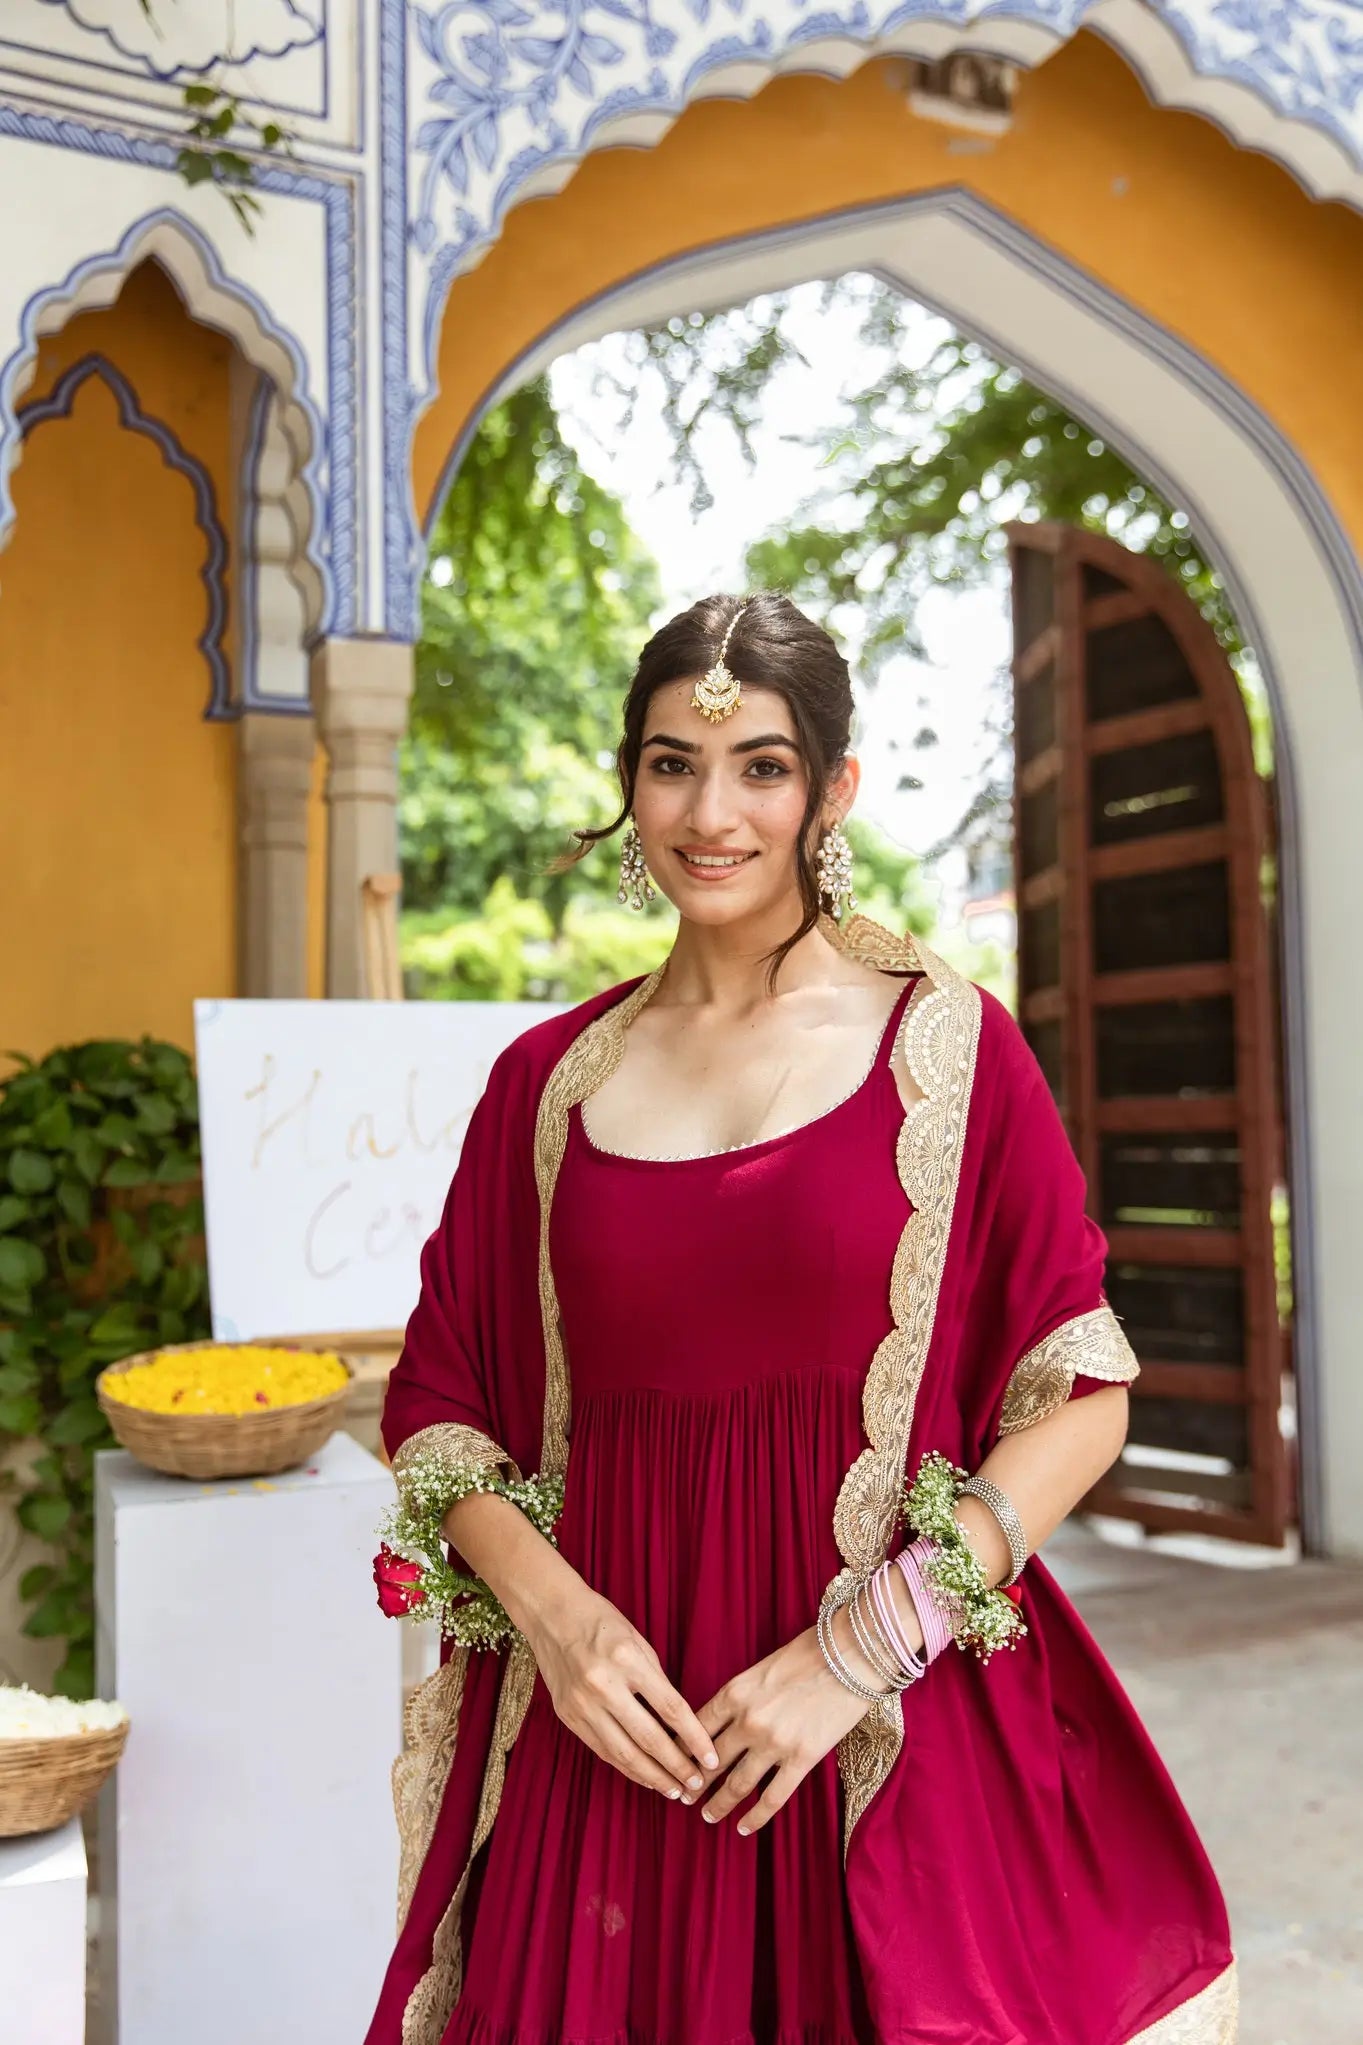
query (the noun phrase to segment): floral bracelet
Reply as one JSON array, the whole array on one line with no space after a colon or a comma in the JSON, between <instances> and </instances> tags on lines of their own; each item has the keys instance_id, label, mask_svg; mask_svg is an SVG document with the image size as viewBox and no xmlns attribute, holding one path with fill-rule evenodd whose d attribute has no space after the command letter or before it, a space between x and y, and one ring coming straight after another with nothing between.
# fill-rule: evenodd
<instances>
[{"instance_id":1,"label":"floral bracelet","mask_svg":"<svg viewBox=\"0 0 1363 2045\"><path fill-rule=\"evenodd\" d=\"M990 1587L983 1568L955 1516L955 1506L968 1474L937 1450L925 1453L913 1482L904 1489L901 1514L910 1529L936 1544L936 1552L922 1561L922 1573L945 1612L958 1645L972 1647L977 1657L985 1663L998 1648L1015 1646L1028 1631L1015 1602L1004 1590Z\"/></svg>"},{"instance_id":2,"label":"floral bracelet","mask_svg":"<svg viewBox=\"0 0 1363 2045\"><path fill-rule=\"evenodd\" d=\"M379 1605L386 1615L439 1621L442 1633L466 1648L497 1648L517 1633L503 1605L482 1579L456 1570L448 1559L442 1523L451 1506L474 1492L497 1493L519 1507L544 1536L554 1542L553 1527L564 1505L563 1477L507 1479L490 1470L453 1467L435 1451L420 1451L403 1464L398 1499L387 1511L379 1529L382 1545L373 1565Z\"/></svg>"}]
</instances>

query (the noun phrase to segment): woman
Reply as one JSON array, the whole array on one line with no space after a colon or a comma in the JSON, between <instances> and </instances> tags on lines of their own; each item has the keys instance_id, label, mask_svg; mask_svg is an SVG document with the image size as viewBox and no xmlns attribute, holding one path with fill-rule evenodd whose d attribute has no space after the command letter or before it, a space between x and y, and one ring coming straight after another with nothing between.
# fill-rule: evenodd
<instances>
[{"instance_id":1,"label":"woman","mask_svg":"<svg viewBox=\"0 0 1363 2045\"><path fill-rule=\"evenodd\" d=\"M1116 1679L1034 1551L1119 1453L1135 1361L1102 1292L1105 1243L1041 1072L1007 1012L926 950L854 915L842 822L857 791L848 671L830 639L780 594L705 599L669 622L646 646L624 708L622 899L664 891L681 916L665 967L531 1028L498 1059L471 1125L384 1411L400 1491L439 1512L458 1565L486 1587L465 1638L509 1632L505 1647L458 1647L414 1700L395 1785L404 1845L403 1920L368 2045L1133 2045L1225 2045L1235 2037L1235 1977L1223 1902L1187 1815ZM903 1524L904 1485L922 1470L940 1484L934 1535ZM552 1543L526 1501L512 1486L531 1471L566 1492ZM1025 1560L1018 1608L999 1589Z\"/></svg>"}]
</instances>

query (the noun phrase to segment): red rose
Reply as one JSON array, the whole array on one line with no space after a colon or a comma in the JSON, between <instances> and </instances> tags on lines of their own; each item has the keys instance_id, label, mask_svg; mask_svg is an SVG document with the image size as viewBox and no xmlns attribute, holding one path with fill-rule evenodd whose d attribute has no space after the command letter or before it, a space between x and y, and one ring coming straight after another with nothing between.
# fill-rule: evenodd
<instances>
[{"instance_id":1,"label":"red rose","mask_svg":"<svg viewBox=\"0 0 1363 2045\"><path fill-rule=\"evenodd\" d=\"M373 1570L381 1611L387 1616L401 1616L423 1603L425 1597L416 1587L423 1572L422 1565L400 1558L385 1542L374 1559Z\"/></svg>"}]
</instances>

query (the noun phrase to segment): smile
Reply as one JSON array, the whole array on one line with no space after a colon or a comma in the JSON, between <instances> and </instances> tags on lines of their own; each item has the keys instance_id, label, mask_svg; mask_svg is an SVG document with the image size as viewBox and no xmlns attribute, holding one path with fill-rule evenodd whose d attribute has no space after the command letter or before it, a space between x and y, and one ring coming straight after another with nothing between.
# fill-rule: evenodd
<instances>
[{"instance_id":1,"label":"smile","mask_svg":"<svg viewBox=\"0 0 1363 2045\"><path fill-rule=\"evenodd\" d=\"M694 853L678 849L677 856L688 869L696 873L718 876L736 870L757 855L752 852L732 853L728 854Z\"/></svg>"}]
</instances>

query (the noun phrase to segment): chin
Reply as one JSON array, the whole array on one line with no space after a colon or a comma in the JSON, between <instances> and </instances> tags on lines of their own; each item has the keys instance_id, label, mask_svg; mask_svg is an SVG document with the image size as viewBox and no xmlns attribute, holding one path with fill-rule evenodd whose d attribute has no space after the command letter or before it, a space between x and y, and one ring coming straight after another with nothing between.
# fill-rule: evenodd
<instances>
[{"instance_id":1,"label":"chin","mask_svg":"<svg viewBox=\"0 0 1363 2045\"><path fill-rule=\"evenodd\" d=\"M780 901L771 897L766 891L748 888L742 890L714 889L703 883L687 886L684 881L670 898L681 916L697 926L722 927L769 917L781 906Z\"/></svg>"}]
</instances>

